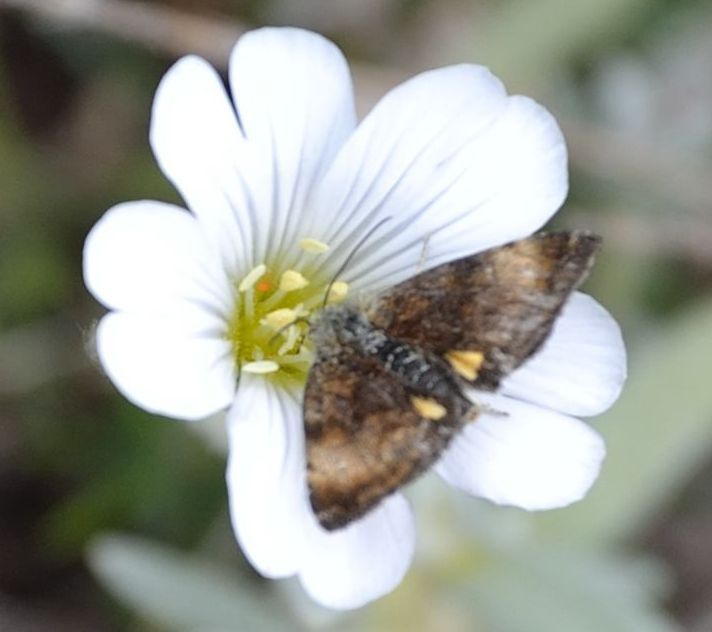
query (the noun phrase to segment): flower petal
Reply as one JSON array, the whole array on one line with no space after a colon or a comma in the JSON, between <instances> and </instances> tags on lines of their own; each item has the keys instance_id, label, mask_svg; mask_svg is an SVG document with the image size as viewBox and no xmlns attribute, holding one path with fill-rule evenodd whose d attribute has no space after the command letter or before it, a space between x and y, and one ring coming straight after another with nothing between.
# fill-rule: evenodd
<instances>
[{"instance_id":1,"label":"flower petal","mask_svg":"<svg viewBox=\"0 0 712 632\"><path fill-rule=\"evenodd\" d=\"M360 251L346 274L361 286L386 287L415 274L425 245L426 268L528 235L543 225L562 203L567 191L566 148L560 131L551 114L534 102L521 96L507 97L502 85L486 68L470 65L460 65L423 73L391 91L378 104L347 142L319 187L311 204L322 217L339 217L315 236L335 246L353 241L382 217L392 218Z\"/></svg>"},{"instance_id":2,"label":"flower petal","mask_svg":"<svg viewBox=\"0 0 712 632\"><path fill-rule=\"evenodd\" d=\"M254 220L249 189L244 181L245 143L234 110L219 75L204 59L189 55L177 62L161 80L154 99L150 135L151 144L158 163L167 178L172 181L189 207L198 217L223 260L223 265L228 269L248 270L253 266Z\"/></svg>"},{"instance_id":3,"label":"flower petal","mask_svg":"<svg viewBox=\"0 0 712 632\"><path fill-rule=\"evenodd\" d=\"M304 440L301 407L294 396L259 376L242 375L235 403L228 416L230 451L227 475L232 520L236 535L247 558L260 573L271 578L284 577L298 573L305 588L316 601L331 608L355 608L390 591L400 582L410 563L415 542L413 521L409 506L401 495L392 496L364 518L341 530L329 533L319 526L309 503L305 474Z\"/></svg>"},{"instance_id":4,"label":"flower petal","mask_svg":"<svg viewBox=\"0 0 712 632\"><path fill-rule=\"evenodd\" d=\"M233 398L235 381L229 343L225 340L196 331L192 322L182 319L183 313L178 311L174 318L116 312L105 315L97 328L97 345L99 357L106 373L126 398L147 411L181 419L197 419L205 417L227 406Z\"/></svg>"},{"instance_id":5,"label":"flower petal","mask_svg":"<svg viewBox=\"0 0 712 632\"><path fill-rule=\"evenodd\" d=\"M320 35L295 28L264 28L245 34L237 43L230 59L230 82L241 126L249 144L249 182L254 201L260 212L255 214L257 236L269 237L261 246L261 257L271 259L291 246L296 255L298 237L311 236L303 233L303 213L309 213L305 200L315 181L331 163L334 156L355 127L356 121L350 74L347 63L338 48Z\"/></svg>"},{"instance_id":6,"label":"flower petal","mask_svg":"<svg viewBox=\"0 0 712 632\"><path fill-rule=\"evenodd\" d=\"M307 541L300 577L302 584L309 595L319 603L330 608L347 609L357 608L391 591L399 584L410 565L414 549L415 537L414 523L410 508L403 495L397 494L387 498L374 510L358 521L334 532L326 532L314 523Z\"/></svg>"},{"instance_id":7,"label":"flower petal","mask_svg":"<svg viewBox=\"0 0 712 632\"><path fill-rule=\"evenodd\" d=\"M89 233L84 246L84 271L85 283L94 296L109 308L146 312L166 312L175 310L177 301L188 301L197 309L203 308L206 320L216 324L216 317L229 309L230 292L226 277L210 260L199 226L194 217L183 209L158 202L142 201L117 205L105 213Z\"/></svg>"},{"instance_id":8,"label":"flower petal","mask_svg":"<svg viewBox=\"0 0 712 632\"><path fill-rule=\"evenodd\" d=\"M581 421L552 411L503 396L477 392L472 399L491 408L493 412L485 412L474 422L468 425L455 440L436 467L437 472L449 483L473 495L484 497L498 504L518 506L530 510L550 509L565 506L582 498L596 479L605 453L604 443L598 434Z\"/></svg>"},{"instance_id":9,"label":"flower petal","mask_svg":"<svg viewBox=\"0 0 712 632\"><path fill-rule=\"evenodd\" d=\"M292 575L297 572L303 553L303 530L298 519L302 514L306 493L303 428L301 407L289 393L276 387L264 377L245 373L241 377L236 399L228 415L229 456L227 478L232 524L243 551L250 562L262 575L274 578Z\"/></svg>"},{"instance_id":10,"label":"flower petal","mask_svg":"<svg viewBox=\"0 0 712 632\"><path fill-rule=\"evenodd\" d=\"M502 383L502 392L507 395L568 414L580 416L590 416L599 414L611 406L620 394L626 375L626 354L620 330L616 322L604 308L588 295L576 293L569 300L542 349Z\"/></svg>"}]
</instances>

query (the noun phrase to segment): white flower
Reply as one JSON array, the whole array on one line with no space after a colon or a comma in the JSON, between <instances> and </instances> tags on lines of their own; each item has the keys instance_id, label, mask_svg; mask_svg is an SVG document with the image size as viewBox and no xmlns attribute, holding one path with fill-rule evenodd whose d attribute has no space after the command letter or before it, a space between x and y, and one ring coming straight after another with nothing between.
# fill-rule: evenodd
<instances>
[{"instance_id":1,"label":"white flower","mask_svg":"<svg viewBox=\"0 0 712 632\"><path fill-rule=\"evenodd\" d=\"M229 443L228 483L233 527L246 555L259 573L274 578L298 575L305 589L318 602L336 608L355 608L395 588L407 569L415 546L411 510L401 494L393 495L363 519L331 534L318 527L307 499L300 399L310 357L301 321L321 305L327 283L365 232L383 217L391 217L356 254L336 288L343 296L390 286L416 273L426 238L426 268L529 235L547 221L566 197L567 173L565 145L554 119L531 99L506 94L501 83L484 67L460 65L422 73L388 93L357 127L349 71L340 50L320 36L297 29L262 29L241 37L231 56L229 78L232 101L217 74L202 58L185 57L162 80L155 99L150 138L159 166L180 192L191 212L168 204L144 201L122 204L109 210L88 235L83 259L86 286L111 312L100 321L97 334L99 356L108 375L126 397L146 410L176 418L197 419L227 408ZM592 298L575 293L542 351L508 379L499 394L480 397L508 417L484 416L468 426L437 466L437 472L453 485L499 503L534 509L561 507L582 497L596 477L605 450L599 435L573 417L599 414L617 398L624 377L625 355L615 322Z\"/></svg>"}]
</instances>

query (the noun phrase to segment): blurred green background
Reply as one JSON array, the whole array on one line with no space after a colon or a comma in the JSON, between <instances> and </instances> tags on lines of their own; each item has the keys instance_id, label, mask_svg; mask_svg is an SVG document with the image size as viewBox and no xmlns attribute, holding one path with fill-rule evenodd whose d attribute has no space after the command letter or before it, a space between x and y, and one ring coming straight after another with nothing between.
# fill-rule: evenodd
<instances>
[{"instance_id":1,"label":"blurred green background","mask_svg":"<svg viewBox=\"0 0 712 632\"><path fill-rule=\"evenodd\" d=\"M501 632L710 632L712 621L712 1L675 0L166 0L140 4L119 0L0 0L0 629L16 631L115 630L399 630ZM220 419L190 426L150 416L123 400L103 376L92 354L92 325L103 311L85 292L80 275L83 237L105 209L119 201L144 198L177 200L155 165L146 138L152 94L163 72L181 53L198 52L224 68L231 43L246 27L289 23L315 29L337 41L353 63L361 113L401 78L427 68L465 60L489 65L512 90L537 97L560 119L571 149L572 193L555 226L590 228L604 235L605 249L587 287L620 321L630 353L629 382L618 405L594 423L606 437L610 453L600 480L586 500L568 509L540 514L497 508L449 490L429 477L410 489L419 521L419 545L413 569L393 595L347 615L324 611L309 603L294 581L265 582L250 569L231 536L227 509Z\"/></svg>"}]
</instances>

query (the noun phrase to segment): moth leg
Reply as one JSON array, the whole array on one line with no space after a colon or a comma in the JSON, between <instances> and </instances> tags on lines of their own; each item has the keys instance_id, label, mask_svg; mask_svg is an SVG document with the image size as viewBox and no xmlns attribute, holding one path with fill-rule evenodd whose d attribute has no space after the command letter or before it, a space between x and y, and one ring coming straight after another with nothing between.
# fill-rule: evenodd
<instances>
[{"instance_id":1,"label":"moth leg","mask_svg":"<svg viewBox=\"0 0 712 632\"><path fill-rule=\"evenodd\" d=\"M478 414L485 414L497 417L504 418L509 416L508 412L500 410L494 407L483 403L477 404L476 410ZM476 417L468 420L472 421L476 421Z\"/></svg>"}]
</instances>

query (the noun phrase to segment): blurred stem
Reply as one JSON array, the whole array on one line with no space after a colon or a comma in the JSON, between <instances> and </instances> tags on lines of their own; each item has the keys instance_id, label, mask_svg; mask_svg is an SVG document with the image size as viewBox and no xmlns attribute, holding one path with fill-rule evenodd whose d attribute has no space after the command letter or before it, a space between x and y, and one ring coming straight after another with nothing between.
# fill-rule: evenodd
<instances>
[{"instance_id":1,"label":"blurred stem","mask_svg":"<svg viewBox=\"0 0 712 632\"><path fill-rule=\"evenodd\" d=\"M604 239L605 244L630 255L657 259L665 257L688 261L702 268L712 268L712 223L707 219L690 215L665 217L652 221L650 216L635 216L623 209L588 209L570 207L562 217L562 223L569 228L587 229L600 234Z\"/></svg>"},{"instance_id":2,"label":"blurred stem","mask_svg":"<svg viewBox=\"0 0 712 632\"><path fill-rule=\"evenodd\" d=\"M559 119L570 149L572 163L587 174L627 184L635 183L648 190L655 190L691 211L699 213L709 222L709 214L712 209L712 183L709 177L709 167L698 155L677 153L673 150L629 133L624 133L587 122Z\"/></svg>"},{"instance_id":3,"label":"blurred stem","mask_svg":"<svg viewBox=\"0 0 712 632\"><path fill-rule=\"evenodd\" d=\"M52 22L74 28L86 28L103 31L118 37L173 56L179 56L189 52L201 55L217 65L224 65L234 42L247 29L232 19L213 19L164 6L129 0L0 0L0 7L20 9Z\"/></svg>"},{"instance_id":4,"label":"blurred stem","mask_svg":"<svg viewBox=\"0 0 712 632\"><path fill-rule=\"evenodd\" d=\"M201 55L220 68L225 69L233 42L249 27L230 18L210 18L160 5L126 0L0 0L0 7L20 9L47 20L73 28L86 28L98 30L174 57L190 53ZM674 155L666 148L601 127L578 121L563 121L562 126L570 146L572 163L581 171L619 183L636 182L691 210L707 214L712 206L712 185L703 170L689 164L691 159ZM353 63L360 112L366 112L379 97L409 74L406 70ZM639 6L639 0L630 1L630 8Z\"/></svg>"},{"instance_id":5,"label":"blurred stem","mask_svg":"<svg viewBox=\"0 0 712 632\"><path fill-rule=\"evenodd\" d=\"M56 317L24 326L4 333L0 338L0 356L3 360L0 370L0 397L10 397L32 392L47 383L59 377L71 375L90 368L91 364L84 353L77 353L77 349L82 347L82 333L66 318Z\"/></svg>"}]
</instances>

